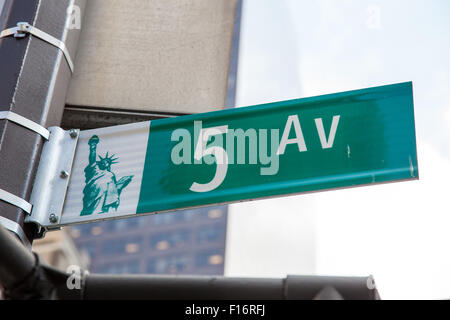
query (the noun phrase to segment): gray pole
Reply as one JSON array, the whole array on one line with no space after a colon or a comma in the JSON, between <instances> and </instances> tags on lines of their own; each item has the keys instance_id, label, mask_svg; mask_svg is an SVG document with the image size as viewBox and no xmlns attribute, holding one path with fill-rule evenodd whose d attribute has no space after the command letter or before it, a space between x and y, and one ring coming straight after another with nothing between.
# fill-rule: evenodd
<instances>
[{"instance_id":1,"label":"gray pole","mask_svg":"<svg viewBox=\"0 0 450 320\"><path fill-rule=\"evenodd\" d=\"M370 277L336 277L302 276L290 275L285 278L243 278L204 276L171 276L149 275L130 275L126 276L110 275L100 275L92 274L85 277L82 290L82 299L90 300L95 299L117 299L186 300L315 300L375 300L379 299L378 293L374 286L370 287L372 281Z\"/></svg>"},{"instance_id":2,"label":"gray pole","mask_svg":"<svg viewBox=\"0 0 450 320\"><path fill-rule=\"evenodd\" d=\"M80 273L68 274L41 263L39 259L21 245L19 241L0 226L0 284L5 290L6 297L10 299L82 299L86 300L107 299L163 299L186 300L221 300L225 299L244 300L370 300L380 299L371 277L329 277L307 276L288 276L284 278L273 279L257 278L242 278L199 276L103 275ZM79 286L75 286L76 282L75 276L79 279Z\"/></svg>"},{"instance_id":3,"label":"gray pole","mask_svg":"<svg viewBox=\"0 0 450 320\"><path fill-rule=\"evenodd\" d=\"M58 48L30 34L22 38L8 36L0 39L0 111L10 111L45 127L60 125L71 75L71 71L62 51ZM84 10L86 0L5 0L0 18L0 32L6 29L15 27L18 22L26 22L64 43L74 61L80 30L66 28L76 19L82 19L81 14ZM29 200L44 138L35 132L8 120L0 120L0 189L28 202ZM0 223L20 236L24 242L32 242L36 235L36 229L32 226L24 226L25 211L18 207L0 199ZM76 5L75 16L67 10L72 3Z\"/></svg>"}]
</instances>

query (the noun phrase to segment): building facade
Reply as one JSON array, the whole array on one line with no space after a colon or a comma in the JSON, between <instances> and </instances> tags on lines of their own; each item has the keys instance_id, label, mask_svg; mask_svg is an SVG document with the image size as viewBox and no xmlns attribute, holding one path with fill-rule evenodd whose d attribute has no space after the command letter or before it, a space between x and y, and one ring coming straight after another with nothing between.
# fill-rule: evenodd
<instances>
[{"instance_id":1,"label":"building facade","mask_svg":"<svg viewBox=\"0 0 450 320\"><path fill-rule=\"evenodd\" d=\"M189 274L220 275L224 273L225 242L226 236L227 210L226 205L201 208L118 220L79 225L71 227L69 232L79 249L89 257L89 271L93 273L124 274Z\"/></svg>"}]
</instances>

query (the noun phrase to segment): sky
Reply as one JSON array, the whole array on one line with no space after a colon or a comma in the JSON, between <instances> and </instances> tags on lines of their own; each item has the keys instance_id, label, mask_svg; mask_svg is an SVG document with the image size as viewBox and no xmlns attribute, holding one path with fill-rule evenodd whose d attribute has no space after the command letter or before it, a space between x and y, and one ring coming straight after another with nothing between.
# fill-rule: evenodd
<instances>
[{"instance_id":1,"label":"sky","mask_svg":"<svg viewBox=\"0 0 450 320\"><path fill-rule=\"evenodd\" d=\"M228 225L225 265L225 275L232 276L284 277L288 274L314 274L316 261L315 242L315 212L311 207L315 203L303 197L285 197L280 199L253 201L229 206ZM295 98L299 97L300 85L298 50L298 42L292 41L295 37L293 21L289 17L289 8L285 5L272 5L267 1L260 5L256 3L244 1L239 58L236 106L247 106L267 102Z\"/></svg>"},{"instance_id":2,"label":"sky","mask_svg":"<svg viewBox=\"0 0 450 320\"><path fill-rule=\"evenodd\" d=\"M450 245L450 213L447 202L448 183L450 176L450 49L450 2L443 0L401 0L391 1L345 0L341 1L323 0L244 0L237 97L238 107L409 81L413 80L417 145L420 177L418 181L403 182L304 195L272 200L265 200L230 206L226 274L237 276L283 276L289 274L347 275L352 276L373 275L383 299L450 299L450 258L447 253Z\"/></svg>"}]
</instances>

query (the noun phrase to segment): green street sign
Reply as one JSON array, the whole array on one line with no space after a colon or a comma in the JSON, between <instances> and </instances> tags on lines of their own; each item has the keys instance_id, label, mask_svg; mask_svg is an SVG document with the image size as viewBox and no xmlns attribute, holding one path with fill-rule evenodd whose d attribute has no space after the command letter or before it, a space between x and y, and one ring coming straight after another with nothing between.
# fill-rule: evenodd
<instances>
[{"instance_id":1,"label":"green street sign","mask_svg":"<svg viewBox=\"0 0 450 320\"><path fill-rule=\"evenodd\" d=\"M347 92L247 107L84 131L80 133L60 223L64 225L73 223L195 207L323 190L403 180L418 179L418 168L415 135L412 84L409 82Z\"/></svg>"}]
</instances>

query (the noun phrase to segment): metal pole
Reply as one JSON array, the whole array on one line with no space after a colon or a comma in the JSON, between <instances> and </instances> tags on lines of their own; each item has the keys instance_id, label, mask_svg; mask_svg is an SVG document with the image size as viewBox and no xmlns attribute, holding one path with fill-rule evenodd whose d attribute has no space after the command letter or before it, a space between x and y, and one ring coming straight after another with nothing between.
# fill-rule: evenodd
<instances>
[{"instance_id":1,"label":"metal pole","mask_svg":"<svg viewBox=\"0 0 450 320\"><path fill-rule=\"evenodd\" d=\"M41 263L38 257L29 252L23 245L8 232L0 226L0 284L5 289L6 297L12 299L83 299L87 300L106 299L159 299L186 300L224 300L228 299L241 300L370 300L380 299L371 277L329 277L307 276L289 276L280 279L260 278L243 278L196 276L107 275L87 274L83 272L68 274ZM69 286L73 281L75 276L79 281L79 286Z\"/></svg>"},{"instance_id":2,"label":"metal pole","mask_svg":"<svg viewBox=\"0 0 450 320\"><path fill-rule=\"evenodd\" d=\"M25 248L22 243L7 230L0 226L0 286L2 289L2 293L7 299L20 300L49 299L80 299L81 295L79 291L68 290L66 283L70 275L66 273L53 268L42 263L37 255Z\"/></svg>"},{"instance_id":3,"label":"metal pole","mask_svg":"<svg viewBox=\"0 0 450 320\"><path fill-rule=\"evenodd\" d=\"M21 243L6 230L0 226L0 284L6 289L12 288L20 283L30 275L35 267L36 263L35 256L30 251L25 249Z\"/></svg>"},{"instance_id":4,"label":"metal pole","mask_svg":"<svg viewBox=\"0 0 450 320\"><path fill-rule=\"evenodd\" d=\"M133 275L124 276L114 275L97 275L93 274L85 276L82 298L87 300L96 299L145 299L204 300L339 300L375 300L380 299L371 277L331 277L309 276L288 276L284 278L243 278L196 276L177 276Z\"/></svg>"},{"instance_id":5,"label":"metal pole","mask_svg":"<svg viewBox=\"0 0 450 320\"><path fill-rule=\"evenodd\" d=\"M0 39L0 111L13 112L44 127L55 126L60 124L71 74L71 70L61 49L30 34L23 37L8 36ZM44 138L35 132L4 118L0 123L0 189L27 202L29 200ZM86 0L6 0L0 16L0 31L17 26L17 22L26 22L64 43L74 60L80 29L69 29L75 19L81 19ZM34 226L28 225L24 226L25 210L15 205L0 199L0 223L18 235L27 234L22 240L32 242L38 231ZM77 6L73 12L67 9L73 5Z\"/></svg>"},{"instance_id":6,"label":"metal pole","mask_svg":"<svg viewBox=\"0 0 450 320\"><path fill-rule=\"evenodd\" d=\"M86 276L84 283L84 290L83 299L89 300L96 299L141 299L200 300L235 299L268 300L279 300L284 299L283 292L283 279L234 278L203 276L179 276L133 275L124 276L114 275L97 275L93 274Z\"/></svg>"}]
</instances>

